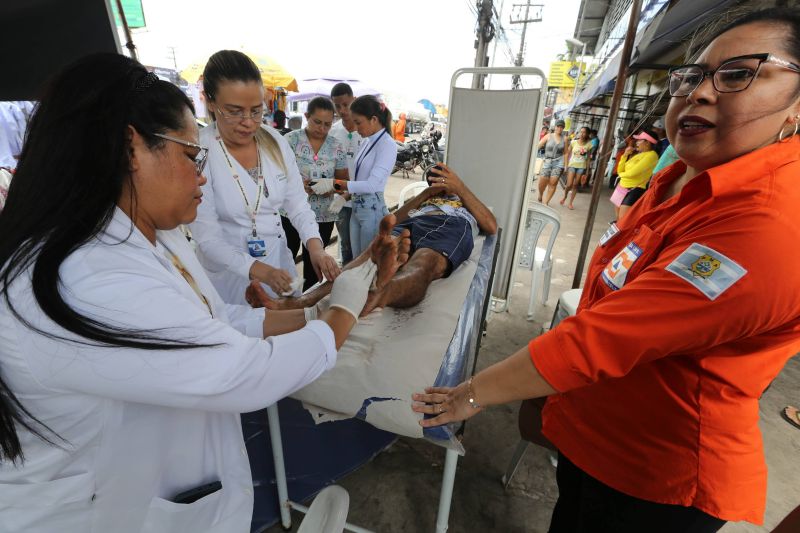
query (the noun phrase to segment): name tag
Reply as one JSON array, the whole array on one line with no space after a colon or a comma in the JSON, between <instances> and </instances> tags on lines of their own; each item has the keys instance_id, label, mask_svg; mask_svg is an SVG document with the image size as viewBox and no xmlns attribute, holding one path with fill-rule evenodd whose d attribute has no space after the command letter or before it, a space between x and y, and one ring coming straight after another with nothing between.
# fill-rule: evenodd
<instances>
[{"instance_id":1,"label":"name tag","mask_svg":"<svg viewBox=\"0 0 800 533\"><path fill-rule=\"evenodd\" d=\"M266 255L266 248L264 239L256 238L250 238L247 242L247 246L250 256L255 257L262 257Z\"/></svg>"},{"instance_id":2,"label":"name tag","mask_svg":"<svg viewBox=\"0 0 800 533\"><path fill-rule=\"evenodd\" d=\"M605 233L601 237L599 243L600 246L603 246L619 233L619 229L615 223L611 223Z\"/></svg>"},{"instance_id":3,"label":"name tag","mask_svg":"<svg viewBox=\"0 0 800 533\"><path fill-rule=\"evenodd\" d=\"M287 180L287 176L285 174L281 173L276 175L276 180L281 181L285 181Z\"/></svg>"},{"instance_id":4,"label":"name tag","mask_svg":"<svg viewBox=\"0 0 800 533\"><path fill-rule=\"evenodd\" d=\"M633 242L630 242L626 247L617 254L607 266L602 273L602 280L613 290L618 290L624 286L629 271L642 254L642 249Z\"/></svg>"},{"instance_id":5,"label":"name tag","mask_svg":"<svg viewBox=\"0 0 800 533\"><path fill-rule=\"evenodd\" d=\"M745 269L729 258L715 250L697 243L693 243L671 263L665 269L686 281L712 301L732 286L747 273Z\"/></svg>"}]
</instances>

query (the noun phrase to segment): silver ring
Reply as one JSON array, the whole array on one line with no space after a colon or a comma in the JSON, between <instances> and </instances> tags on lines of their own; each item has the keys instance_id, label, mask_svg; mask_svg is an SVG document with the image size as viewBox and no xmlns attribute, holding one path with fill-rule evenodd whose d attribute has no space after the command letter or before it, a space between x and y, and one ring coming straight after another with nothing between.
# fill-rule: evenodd
<instances>
[{"instance_id":1,"label":"silver ring","mask_svg":"<svg viewBox=\"0 0 800 533\"><path fill-rule=\"evenodd\" d=\"M437 413L442 413L443 411L442 405L441 404L437 404Z\"/></svg>"}]
</instances>

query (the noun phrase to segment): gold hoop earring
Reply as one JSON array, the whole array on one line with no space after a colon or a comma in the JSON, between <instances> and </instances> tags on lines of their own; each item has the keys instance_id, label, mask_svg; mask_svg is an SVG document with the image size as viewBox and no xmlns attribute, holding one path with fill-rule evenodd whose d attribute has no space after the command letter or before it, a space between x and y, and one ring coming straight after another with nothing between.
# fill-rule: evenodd
<instances>
[{"instance_id":1,"label":"gold hoop earring","mask_svg":"<svg viewBox=\"0 0 800 533\"><path fill-rule=\"evenodd\" d=\"M800 122L795 121L794 124L794 130L792 134L784 138L784 132L783 127L779 133L778 140L777 142L781 143L785 142L789 140L795 135L798 133L798 129L800 128Z\"/></svg>"}]
</instances>

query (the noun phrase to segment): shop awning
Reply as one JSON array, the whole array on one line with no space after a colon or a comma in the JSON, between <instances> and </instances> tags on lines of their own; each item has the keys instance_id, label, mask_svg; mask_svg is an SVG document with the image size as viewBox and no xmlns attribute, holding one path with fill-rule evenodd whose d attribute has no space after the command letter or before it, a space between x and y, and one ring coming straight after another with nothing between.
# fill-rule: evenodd
<instances>
[{"instance_id":1,"label":"shop awning","mask_svg":"<svg viewBox=\"0 0 800 533\"><path fill-rule=\"evenodd\" d=\"M651 64L663 61L663 56L678 47L700 26L712 17L734 4L735 0L683 0L660 12L638 33L634 42L634 49L631 59L630 66ZM620 53L618 52L613 58L606 62L601 72L578 94L574 108L592 101L599 96L613 91L615 80L619 69Z\"/></svg>"}]
</instances>

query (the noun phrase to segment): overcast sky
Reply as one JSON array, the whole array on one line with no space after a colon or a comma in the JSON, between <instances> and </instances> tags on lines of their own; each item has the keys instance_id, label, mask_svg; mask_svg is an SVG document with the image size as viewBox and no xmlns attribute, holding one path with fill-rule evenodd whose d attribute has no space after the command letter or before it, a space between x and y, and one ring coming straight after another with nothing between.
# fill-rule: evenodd
<instances>
[{"instance_id":1,"label":"overcast sky","mask_svg":"<svg viewBox=\"0 0 800 533\"><path fill-rule=\"evenodd\" d=\"M179 70L194 62L204 62L211 53L224 48L240 49L270 56L292 73L298 80L329 75L356 78L385 93L402 95L414 101L425 97L436 103L447 104L451 76L456 69L473 66L476 20L474 1L460 0L260 0L143 0L147 29L133 31L141 62L154 66L173 67L169 47L174 47ZM528 25L525 66L537 66L546 72L557 54L567 51L563 39L573 36L580 0L531 0L543 5L542 22ZM495 0L509 41L489 44L490 56L494 55L494 66L509 66L519 47L522 24L508 24L512 11L519 18L519 9L512 6L523 0Z\"/></svg>"}]
</instances>

